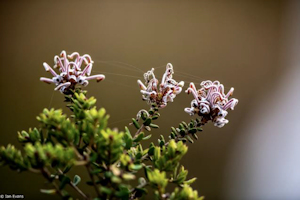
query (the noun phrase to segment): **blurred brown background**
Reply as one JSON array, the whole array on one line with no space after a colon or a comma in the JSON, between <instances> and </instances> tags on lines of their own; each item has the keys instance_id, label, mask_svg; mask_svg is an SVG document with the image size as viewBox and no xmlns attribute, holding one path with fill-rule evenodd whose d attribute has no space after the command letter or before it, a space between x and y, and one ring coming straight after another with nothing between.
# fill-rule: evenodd
<instances>
[{"instance_id":1,"label":"blurred brown background","mask_svg":"<svg viewBox=\"0 0 300 200\"><path fill-rule=\"evenodd\" d=\"M225 173L231 148L242 126L246 123L247 113L254 108L253 102L264 95L265 88L273 84L284 69L280 64L280 48L282 37L282 17L285 10L286 1L210 1L205 1L0 1L0 12L1 35L0 40L0 74L1 136L0 145L11 143L19 147L16 132L39 124L34 118L46 107L60 108L65 106L62 95L58 92L53 92L54 85L47 85L39 81L39 76L50 77L50 73L46 73L42 65L44 61L52 66L54 56L64 50L70 53L76 51L82 54L89 53L95 62L92 74L104 73L107 79L100 83L91 82L87 88L90 94L98 99L98 107L104 106L110 115L111 126L122 130L139 109L147 108L146 103L142 101L136 81L138 78L143 79L143 73L154 67L157 76L161 77L167 63L171 62L174 67L176 81L184 80L187 86L192 80L197 85L204 80L219 80L226 88L235 87L234 97L240 99L235 111L229 113L228 118L231 122L220 130L209 123L194 145L189 145L189 151L182 162L189 171L189 176L199 178L192 186L208 199L223 199ZM17 174L6 167L0 169L0 194L24 194L27 199L59 199L56 197L43 195L38 192L45 180L37 175L28 173ZM190 105L192 97L182 93L161 112L162 116L159 120L160 130L154 132L152 138L156 140L160 132L167 136L171 126L175 126L182 120L189 121L189 116L182 110ZM84 186L85 192L90 189Z\"/></svg>"}]
</instances>

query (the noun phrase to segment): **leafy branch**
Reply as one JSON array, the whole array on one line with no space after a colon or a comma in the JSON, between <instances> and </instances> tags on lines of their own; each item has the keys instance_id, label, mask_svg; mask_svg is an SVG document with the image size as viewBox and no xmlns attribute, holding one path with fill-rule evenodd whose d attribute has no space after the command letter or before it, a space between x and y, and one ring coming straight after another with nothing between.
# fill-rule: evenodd
<instances>
[{"instance_id":1,"label":"leafy branch","mask_svg":"<svg viewBox=\"0 0 300 200\"><path fill-rule=\"evenodd\" d=\"M50 189L41 189L42 193L59 195L64 199L73 199L67 190L66 185L70 186L83 199L89 200L112 199L130 200L141 199L153 191L156 200L204 200L190 185L194 182L196 178L187 179L188 171L179 163L188 150L187 142L192 143L198 139L197 133L201 131L204 124L211 120L217 127L222 127L229 121L225 118L227 114L227 109L233 109L238 101L234 99L228 99L232 94L233 88L225 95L224 86L217 81L205 81L201 83L201 89L197 90L192 82L186 92L195 95L191 103L191 108L185 108L185 112L191 115L197 114L199 118L191 119L189 123L180 122L177 128L171 126L171 132L167 140L160 133L157 144L152 143L146 149L142 142L150 139L152 135L147 133L160 127L154 122L160 117L159 111L167 106L167 104L174 101L176 95L180 94L184 85L184 81L176 82L173 78L173 66L168 62L160 83L155 77L153 69L144 74L145 84L138 80L143 98L150 106L149 110L141 109L129 124L136 129L131 132L129 128L125 126L124 131L107 127L109 117L104 108L97 109L95 97L86 97L87 92L76 86L87 86L90 80L94 79L98 82L104 79L105 75L90 75L93 62L88 54L81 56L76 51L69 56L63 50L60 55L55 57L55 67L59 68L59 74L54 71L48 64L44 63L45 70L53 75L52 79L42 77L40 81L56 84L56 89L65 95L65 102L72 113L69 117L60 109L45 109L37 118L41 126L35 128L31 128L27 131L18 132L18 140L23 146L22 152L10 144L5 147L0 147L0 165L6 165L19 172L28 171L41 174L54 187ZM79 175L70 178L69 171L74 168L84 168L89 175L89 180L82 181ZM80 189L80 185L83 181L97 192L95 197ZM171 191L169 184L175 185L175 189ZM138 184L134 181L138 179Z\"/></svg>"}]
</instances>

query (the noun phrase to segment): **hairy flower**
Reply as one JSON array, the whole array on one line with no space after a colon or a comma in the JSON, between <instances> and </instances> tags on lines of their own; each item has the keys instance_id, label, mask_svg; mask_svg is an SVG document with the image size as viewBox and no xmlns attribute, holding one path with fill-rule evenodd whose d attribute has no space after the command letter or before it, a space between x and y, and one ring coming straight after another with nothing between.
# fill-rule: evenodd
<instances>
[{"instance_id":1,"label":"hairy flower","mask_svg":"<svg viewBox=\"0 0 300 200\"><path fill-rule=\"evenodd\" d=\"M233 94L234 88L231 88L227 94L224 93L224 86L218 81L213 82L208 80L209 81L203 81L200 85L201 89L197 90L194 83L190 83L189 87L185 92L189 94L192 93L195 99L191 101L191 108L185 108L185 112L189 113L191 115L197 114L202 117L202 122L205 123L210 120L212 120L215 126L221 128L230 121L224 118L228 115L227 109L230 108L232 111L239 101L234 98L228 99Z\"/></svg>"},{"instance_id":2,"label":"hairy flower","mask_svg":"<svg viewBox=\"0 0 300 200\"><path fill-rule=\"evenodd\" d=\"M89 80L96 79L98 83L106 77L102 74L96 75L91 75L92 66L94 62L93 62L89 54L85 54L81 56L79 53L75 52L69 55L67 55L65 51L62 51L58 57L57 54L54 58L54 68L59 68L59 73L56 73L45 61L43 64L45 70L50 72L53 76L53 78L47 78L41 77L40 80L46 83L54 83L56 86L55 90L59 90L62 93L67 93L70 89L74 89L77 83L83 86L88 86Z\"/></svg>"},{"instance_id":3,"label":"hairy flower","mask_svg":"<svg viewBox=\"0 0 300 200\"><path fill-rule=\"evenodd\" d=\"M145 84L145 86L139 79L137 82L140 87L143 99L144 100L148 102L148 104L155 104L160 108L164 108L167 104L167 102L173 102L173 101L177 94L179 94L182 90L183 85L184 87L184 82L182 81L178 83L172 77L174 73L173 67L171 63L167 63L166 69L165 73L164 73L160 84L159 85L158 79L155 78L154 72L154 68L151 69L151 70L144 74Z\"/></svg>"}]
</instances>

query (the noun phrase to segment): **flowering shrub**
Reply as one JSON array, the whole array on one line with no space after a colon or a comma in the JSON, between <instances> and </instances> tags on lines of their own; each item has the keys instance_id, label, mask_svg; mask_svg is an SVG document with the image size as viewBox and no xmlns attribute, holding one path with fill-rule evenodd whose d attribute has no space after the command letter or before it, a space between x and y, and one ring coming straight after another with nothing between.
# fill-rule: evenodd
<instances>
[{"instance_id":1,"label":"flowering shrub","mask_svg":"<svg viewBox=\"0 0 300 200\"><path fill-rule=\"evenodd\" d=\"M186 200L197 200L204 199L190 186L197 178L186 180L188 172L180 163L181 158L188 152L187 142L193 143L197 138L197 133L202 130L202 126L210 120L218 127L222 127L229 122L225 119L228 108L233 109L239 100L227 98L233 94L233 88L225 95L224 86L217 81L205 81L201 83L201 88L197 91L195 86L192 82L186 92L193 94L194 98L191 103L191 107L184 110L191 115L198 114L199 118L191 119L189 123L181 122L177 128L171 127L171 132L167 140L161 134L157 144L151 143L149 147L143 146L143 142L151 137L150 130L160 127L154 121L161 116L159 111L167 106L167 102L173 102L176 96L181 93L184 82L178 82L173 79L174 70L172 64L168 63L160 84L155 77L153 69L144 74L145 84L138 80L143 99L148 102L149 108L138 111L136 118L132 118L130 130L127 126L121 131L107 127L108 117L104 108L96 109L96 98L86 96L87 92L82 90L79 86L86 86L92 78L98 81L105 79L105 75L91 75L93 61L89 55L80 56L77 52L67 55L64 50L60 55L54 57L54 68L44 62L45 70L52 74L53 78L40 78L43 82L56 84L55 89L64 94L67 106L73 113L70 118L60 110L46 109L37 117L41 127L19 132L18 139L25 146L22 153L12 145L0 148L0 163L18 171L29 171L42 174L53 187L49 189L40 189L43 193L60 195L64 199L74 199L67 191L66 186L70 186L77 192L81 199L92 199L96 200L103 199L138 199L143 198L150 193L154 193L155 199ZM97 196L94 197L79 188L81 180L79 174L71 178L68 173L72 167L85 167L91 179L84 182L94 188ZM168 185L175 185L175 190L171 191ZM55 68L58 68L59 73L55 72Z\"/></svg>"}]
</instances>

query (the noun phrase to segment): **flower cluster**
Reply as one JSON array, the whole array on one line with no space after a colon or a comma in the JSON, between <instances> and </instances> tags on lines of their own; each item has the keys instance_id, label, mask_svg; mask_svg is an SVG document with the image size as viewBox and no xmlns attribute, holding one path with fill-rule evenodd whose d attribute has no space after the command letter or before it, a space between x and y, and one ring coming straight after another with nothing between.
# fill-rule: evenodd
<instances>
[{"instance_id":1,"label":"flower cluster","mask_svg":"<svg viewBox=\"0 0 300 200\"><path fill-rule=\"evenodd\" d=\"M239 101L235 98L227 99L233 94L234 88L231 88L227 94L224 93L224 86L218 81L213 82L208 80L209 81L204 81L200 84L201 88L197 91L196 87L195 87L194 83L190 83L189 87L185 92L189 94L192 93L195 99L191 101L191 108L185 108L185 112L189 113L191 115L197 114L202 117L203 124L210 120L214 121L214 125L220 128L229 122L225 117L226 117L228 113L227 110L229 107L232 111Z\"/></svg>"},{"instance_id":2,"label":"flower cluster","mask_svg":"<svg viewBox=\"0 0 300 200\"><path fill-rule=\"evenodd\" d=\"M56 86L55 90L59 90L62 93L67 93L70 89L74 89L77 83L83 86L87 86L89 82L88 81L92 79L96 79L98 83L106 77L102 74L90 76L92 68L93 62L90 55L86 54L81 56L79 53L75 52L69 55L67 55L65 51L62 51L60 55L54 57L54 68L58 68L60 73L56 73L48 64L44 62L43 65L46 71L49 71L53 75L53 79L41 77L40 80L46 83L54 83Z\"/></svg>"},{"instance_id":3,"label":"flower cluster","mask_svg":"<svg viewBox=\"0 0 300 200\"><path fill-rule=\"evenodd\" d=\"M160 85L154 74L154 68L151 69L151 70L144 74L145 84L145 85L139 80L137 81L139 86L140 86L141 92L143 96L143 100L147 101L149 105L150 104L155 104L160 108L164 108L167 104L167 102L173 102L173 101L177 94L179 94L182 90L183 85L184 87L184 82L182 81L178 83L172 77L174 73L173 67L171 63L167 63L166 70L163 76Z\"/></svg>"}]
</instances>

